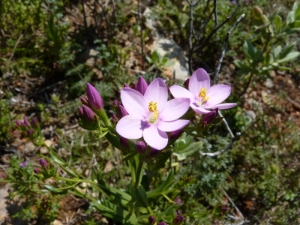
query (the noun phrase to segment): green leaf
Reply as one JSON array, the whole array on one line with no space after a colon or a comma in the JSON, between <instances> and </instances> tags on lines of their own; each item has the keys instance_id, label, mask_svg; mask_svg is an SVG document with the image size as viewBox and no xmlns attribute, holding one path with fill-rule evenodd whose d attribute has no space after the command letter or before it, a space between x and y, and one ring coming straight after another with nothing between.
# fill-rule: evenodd
<instances>
[{"instance_id":1,"label":"green leaf","mask_svg":"<svg viewBox=\"0 0 300 225\"><path fill-rule=\"evenodd\" d=\"M282 23L282 18L278 15L276 15L274 19L274 23L277 31L280 32L281 31Z\"/></svg>"},{"instance_id":2,"label":"green leaf","mask_svg":"<svg viewBox=\"0 0 300 225\"><path fill-rule=\"evenodd\" d=\"M54 162L62 166L64 166L67 164L52 150L50 150L50 155Z\"/></svg>"},{"instance_id":3,"label":"green leaf","mask_svg":"<svg viewBox=\"0 0 300 225\"><path fill-rule=\"evenodd\" d=\"M292 60L298 57L300 53L300 52L294 51L295 52L291 52L284 58L276 61L279 63L286 62L287 62Z\"/></svg>"},{"instance_id":4,"label":"green leaf","mask_svg":"<svg viewBox=\"0 0 300 225\"><path fill-rule=\"evenodd\" d=\"M148 199L151 198L159 197L163 193L167 191L169 187L173 184L174 180L174 170L172 169L167 178L160 186L153 190L147 192L146 194Z\"/></svg>"},{"instance_id":5,"label":"green leaf","mask_svg":"<svg viewBox=\"0 0 300 225\"><path fill-rule=\"evenodd\" d=\"M282 48L280 45L278 46L277 47L273 49L273 55L275 59L278 57L282 50Z\"/></svg>"},{"instance_id":6,"label":"green leaf","mask_svg":"<svg viewBox=\"0 0 300 225\"><path fill-rule=\"evenodd\" d=\"M55 194L65 194L69 191L66 189L59 189L50 185L44 185L45 188L51 192Z\"/></svg>"},{"instance_id":7,"label":"green leaf","mask_svg":"<svg viewBox=\"0 0 300 225\"><path fill-rule=\"evenodd\" d=\"M248 40L244 42L243 48L244 54L249 58L255 60L256 55L255 53L256 51L254 47L250 41Z\"/></svg>"}]
</instances>

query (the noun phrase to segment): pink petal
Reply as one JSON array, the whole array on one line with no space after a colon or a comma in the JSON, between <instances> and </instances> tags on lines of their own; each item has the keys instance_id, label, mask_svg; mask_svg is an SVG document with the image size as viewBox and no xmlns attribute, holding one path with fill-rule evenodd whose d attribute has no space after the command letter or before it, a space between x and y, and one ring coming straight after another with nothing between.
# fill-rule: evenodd
<instances>
[{"instance_id":1,"label":"pink petal","mask_svg":"<svg viewBox=\"0 0 300 225\"><path fill-rule=\"evenodd\" d=\"M209 107L205 107L207 108L211 108L212 109L217 108L221 110L224 109L226 109L234 107L238 104L235 103L222 103L224 104L219 104Z\"/></svg>"},{"instance_id":2,"label":"pink petal","mask_svg":"<svg viewBox=\"0 0 300 225\"><path fill-rule=\"evenodd\" d=\"M211 107L224 101L230 95L231 91L231 86L223 84L219 84L211 87L208 91L207 95L209 98L205 105L203 107L207 108L210 107Z\"/></svg>"},{"instance_id":3,"label":"pink petal","mask_svg":"<svg viewBox=\"0 0 300 225\"><path fill-rule=\"evenodd\" d=\"M125 87L121 91L121 97L122 103L129 115L132 115L136 117L142 118L147 116L148 111L146 102L143 95L139 92L133 89Z\"/></svg>"},{"instance_id":4,"label":"pink petal","mask_svg":"<svg viewBox=\"0 0 300 225\"><path fill-rule=\"evenodd\" d=\"M205 109L205 108L197 106L193 104L191 104L192 109L197 113L200 114L206 114L210 112L210 111Z\"/></svg>"},{"instance_id":5,"label":"pink petal","mask_svg":"<svg viewBox=\"0 0 300 225\"><path fill-rule=\"evenodd\" d=\"M170 87L170 91L174 98L189 98L192 104L193 101L194 103L195 97L191 92L186 89L182 87L177 85L174 85Z\"/></svg>"},{"instance_id":6,"label":"pink petal","mask_svg":"<svg viewBox=\"0 0 300 225\"><path fill-rule=\"evenodd\" d=\"M166 147L168 142L168 137L166 133L162 131L158 130L157 126L150 126L149 128L145 129L143 133L143 137L145 141L147 144L155 149L160 150Z\"/></svg>"},{"instance_id":7,"label":"pink petal","mask_svg":"<svg viewBox=\"0 0 300 225\"><path fill-rule=\"evenodd\" d=\"M189 90L194 96L198 96L201 88L205 88L208 90L210 87L210 78L206 71L204 69L200 68L195 71L194 72L191 77L189 83Z\"/></svg>"},{"instance_id":8,"label":"pink petal","mask_svg":"<svg viewBox=\"0 0 300 225\"><path fill-rule=\"evenodd\" d=\"M158 104L158 110L159 112L164 109L166 103L168 98L168 92L167 87L163 80L160 78L156 78L155 80L151 82L151 83L148 87L144 95L144 99L145 98L147 105L150 101L157 102Z\"/></svg>"},{"instance_id":9,"label":"pink petal","mask_svg":"<svg viewBox=\"0 0 300 225\"><path fill-rule=\"evenodd\" d=\"M142 121L138 118L135 117L131 115L127 115L120 119L118 123L117 122L116 130L118 134L119 134L123 137L129 139L137 139L142 137L143 129L142 125Z\"/></svg>"},{"instance_id":10,"label":"pink petal","mask_svg":"<svg viewBox=\"0 0 300 225\"><path fill-rule=\"evenodd\" d=\"M172 121L177 119L186 113L189 108L190 104L190 99L188 98L175 98L177 99L173 99L167 102L163 111L159 114L159 118L164 121Z\"/></svg>"},{"instance_id":11,"label":"pink petal","mask_svg":"<svg viewBox=\"0 0 300 225\"><path fill-rule=\"evenodd\" d=\"M178 130L184 127L189 124L190 121L188 120L176 120L174 121L167 122L163 121L160 121L158 124L158 129L166 132L170 132Z\"/></svg>"}]
</instances>

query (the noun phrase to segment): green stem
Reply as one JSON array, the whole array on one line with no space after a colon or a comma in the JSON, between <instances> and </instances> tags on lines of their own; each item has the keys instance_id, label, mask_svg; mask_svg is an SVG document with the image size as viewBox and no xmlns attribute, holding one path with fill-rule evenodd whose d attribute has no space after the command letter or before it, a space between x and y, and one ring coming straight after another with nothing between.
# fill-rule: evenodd
<instances>
[{"instance_id":1,"label":"green stem","mask_svg":"<svg viewBox=\"0 0 300 225\"><path fill-rule=\"evenodd\" d=\"M144 163L142 159L141 161L139 156L139 161L136 173L136 187L137 187L141 184L143 172L143 169Z\"/></svg>"}]
</instances>

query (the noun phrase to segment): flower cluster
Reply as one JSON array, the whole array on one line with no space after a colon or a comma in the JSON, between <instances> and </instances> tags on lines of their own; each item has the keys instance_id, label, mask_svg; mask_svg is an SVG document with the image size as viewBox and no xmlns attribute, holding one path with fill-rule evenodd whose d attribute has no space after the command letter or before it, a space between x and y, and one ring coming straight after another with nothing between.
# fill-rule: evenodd
<instances>
[{"instance_id":1,"label":"flower cluster","mask_svg":"<svg viewBox=\"0 0 300 225\"><path fill-rule=\"evenodd\" d=\"M26 131L28 136L31 137L34 133L34 132L38 126L38 121L37 117L33 117L29 123L29 121L27 117L25 115L23 118L23 122L22 120L16 120L16 124L18 128L24 131Z\"/></svg>"},{"instance_id":2,"label":"flower cluster","mask_svg":"<svg viewBox=\"0 0 300 225\"><path fill-rule=\"evenodd\" d=\"M211 124L218 115L218 110L233 108L237 103L221 103L231 94L231 86L223 84L210 85L210 77L204 69L200 68L194 72L190 78L184 83L183 87L178 85L174 85L170 87L170 92L174 98L168 101L168 89L165 83L161 78L157 78L148 85L144 78L140 77L137 83L130 86L126 85L120 90L121 105L117 99L113 102L118 111L117 113L112 115L112 122L117 124L115 130L120 137L119 144L125 148L131 148L128 139L137 140L135 144L135 149L140 153L144 153L147 149L147 145L151 151L164 149L169 143L176 140L183 132L183 128L190 123L190 119L181 119L190 108L197 114L205 114L199 122L204 126ZM100 94L92 85L88 83L86 88L87 98L81 98L83 106L78 108L80 119L80 125L84 128L91 130L97 130L100 126L98 117L103 120L101 112L104 111L104 105ZM112 124L103 122L105 125Z\"/></svg>"}]
</instances>

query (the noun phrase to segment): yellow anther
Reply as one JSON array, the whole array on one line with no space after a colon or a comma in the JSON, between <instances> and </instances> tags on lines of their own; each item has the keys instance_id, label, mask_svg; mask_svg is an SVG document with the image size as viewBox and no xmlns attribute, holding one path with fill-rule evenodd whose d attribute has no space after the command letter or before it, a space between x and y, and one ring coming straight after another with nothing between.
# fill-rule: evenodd
<instances>
[{"instance_id":1,"label":"yellow anther","mask_svg":"<svg viewBox=\"0 0 300 225\"><path fill-rule=\"evenodd\" d=\"M150 101L152 102L149 102L148 108L150 112L157 112L158 111L157 106L157 102Z\"/></svg>"},{"instance_id":2,"label":"yellow anther","mask_svg":"<svg viewBox=\"0 0 300 225\"><path fill-rule=\"evenodd\" d=\"M148 119L149 123L153 124L154 123L155 123L158 117L158 111L157 111L153 112L153 113Z\"/></svg>"},{"instance_id":3,"label":"yellow anther","mask_svg":"<svg viewBox=\"0 0 300 225\"><path fill-rule=\"evenodd\" d=\"M202 98L202 103L208 100L210 98L206 95L207 93L207 89L205 88L201 88L198 96Z\"/></svg>"}]
</instances>

